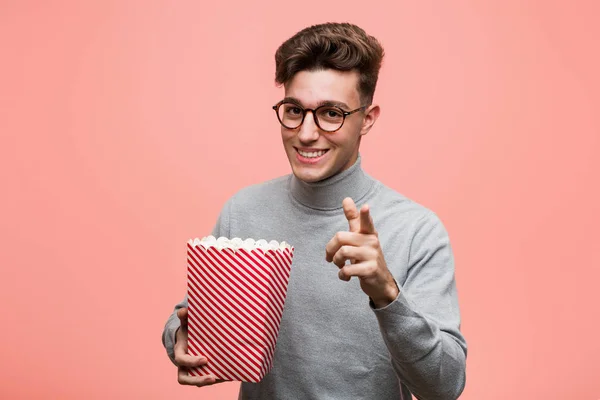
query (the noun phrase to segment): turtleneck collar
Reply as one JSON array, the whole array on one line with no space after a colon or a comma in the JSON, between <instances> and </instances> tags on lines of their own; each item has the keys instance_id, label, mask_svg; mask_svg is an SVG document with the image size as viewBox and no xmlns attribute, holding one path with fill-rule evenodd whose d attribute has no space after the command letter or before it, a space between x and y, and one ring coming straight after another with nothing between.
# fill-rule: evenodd
<instances>
[{"instance_id":1,"label":"turtleneck collar","mask_svg":"<svg viewBox=\"0 0 600 400\"><path fill-rule=\"evenodd\" d=\"M300 203L307 207L319 210L328 210L341 209L343 199L350 196L356 203L369 192L375 181L365 173L361 167L361 157L359 153L357 160L351 167L339 173L321 181L310 183L305 182L299 179L293 174L291 175L290 188L291 195Z\"/></svg>"}]
</instances>

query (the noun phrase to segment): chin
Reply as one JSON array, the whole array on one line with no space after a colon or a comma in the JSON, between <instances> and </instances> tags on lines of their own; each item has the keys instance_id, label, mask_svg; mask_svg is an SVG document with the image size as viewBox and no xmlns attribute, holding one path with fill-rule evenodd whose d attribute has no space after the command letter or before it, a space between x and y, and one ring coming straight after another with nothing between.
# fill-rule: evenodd
<instances>
[{"instance_id":1,"label":"chin","mask_svg":"<svg viewBox=\"0 0 600 400\"><path fill-rule=\"evenodd\" d=\"M306 169L293 164L292 165L292 171L295 176L300 180L309 183L316 182L322 179L321 177L320 179L321 174L319 172L315 171L307 171Z\"/></svg>"},{"instance_id":2,"label":"chin","mask_svg":"<svg viewBox=\"0 0 600 400\"><path fill-rule=\"evenodd\" d=\"M313 183L321 181L328 178L335 174L330 171L326 169L312 170L312 171L305 168L296 166L292 168L294 175L299 179L305 182L309 183Z\"/></svg>"},{"instance_id":3,"label":"chin","mask_svg":"<svg viewBox=\"0 0 600 400\"><path fill-rule=\"evenodd\" d=\"M288 160L292 169L292 171L296 178L304 182L313 183L324 180L336 174L335 167L337 167L330 162L333 160L328 160L317 167L315 164L311 166L300 162L296 159L297 155L294 147L291 147L287 152Z\"/></svg>"},{"instance_id":4,"label":"chin","mask_svg":"<svg viewBox=\"0 0 600 400\"><path fill-rule=\"evenodd\" d=\"M293 169L293 172L296 177L300 180L304 182L311 183L317 182L323 179L317 174L305 173L302 171L298 171L295 169Z\"/></svg>"}]
</instances>

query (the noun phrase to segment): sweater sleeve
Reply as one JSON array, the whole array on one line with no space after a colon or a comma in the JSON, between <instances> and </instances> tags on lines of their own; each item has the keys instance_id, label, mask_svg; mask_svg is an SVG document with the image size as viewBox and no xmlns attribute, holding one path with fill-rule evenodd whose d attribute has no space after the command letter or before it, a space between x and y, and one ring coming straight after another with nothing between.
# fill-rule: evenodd
<instances>
[{"instance_id":1,"label":"sweater sleeve","mask_svg":"<svg viewBox=\"0 0 600 400\"><path fill-rule=\"evenodd\" d=\"M180 326L180 322L177 316L177 310L184 307L188 307L187 300L187 294L182 301L176 305L173 312L169 317L164 327L162 338L162 342L167 352L167 354L171 361L176 365L174 357L174 346L176 341L176 337L175 337L177 330Z\"/></svg>"},{"instance_id":2,"label":"sweater sleeve","mask_svg":"<svg viewBox=\"0 0 600 400\"><path fill-rule=\"evenodd\" d=\"M162 342L167 352L167 354L171 361L175 364L174 355L174 347L176 340L176 334L177 330L180 326L180 322L176 312L181 308L188 306L188 298L186 293L184 298L180 303L176 304L164 327L162 335ZM229 217L232 199L226 202L211 233L215 237L230 235Z\"/></svg>"},{"instance_id":3,"label":"sweater sleeve","mask_svg":"<svg viewBox=\"0 0 600 400\"><path fill-rule=\"evenodd\" d=\"M455 281L454 260L447 232L439 219L434 213L430 212L418 221L410 244L407 280L399 288L399 295L393 302L383 308L377 309L370 303L378 321L383 338L390 353L393 367L398 377L419 400L457 399L463 391L466 379L466 342L460 331L460 315ZM387 260L388 264L394 260Z\"/></svg>"}]
</instances>

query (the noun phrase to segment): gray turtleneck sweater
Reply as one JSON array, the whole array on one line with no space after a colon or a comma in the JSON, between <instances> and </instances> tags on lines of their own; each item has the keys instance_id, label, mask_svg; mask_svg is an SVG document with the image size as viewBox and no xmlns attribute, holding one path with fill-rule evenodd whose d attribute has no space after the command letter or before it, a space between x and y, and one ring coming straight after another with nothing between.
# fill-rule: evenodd
<instances>
[{"instance_id":1,"label":"gray turtleneck sweater","mask_svg":"<svg viewBox=\"0 0 600 400\"><path fill-rule=\"evenodd\" d=\"M241 383L240 399L400 399L409 400L411 392L420 399L457 399L465 385L466 342L460 331L460 319L455 282L453 255L446 230L434 213L385 186L365 173L359 158L350 169L318 183L307 183L299 180L293 174L242 189L225 203L212 235L285 241L296 247L272 370L260 383ZM350 196L359 207L368 202L388 268L398 283L400 294L391 304L377 310L361 288L356 277L347 282L339 280L337 265L325 261L325 246L336 232L349 229L342 207L342 199ZM163 342L172 361L175 330L180 326L175 310L187 305L187 296L175 309L165 325Z\"/></svg>"}]
</instances>

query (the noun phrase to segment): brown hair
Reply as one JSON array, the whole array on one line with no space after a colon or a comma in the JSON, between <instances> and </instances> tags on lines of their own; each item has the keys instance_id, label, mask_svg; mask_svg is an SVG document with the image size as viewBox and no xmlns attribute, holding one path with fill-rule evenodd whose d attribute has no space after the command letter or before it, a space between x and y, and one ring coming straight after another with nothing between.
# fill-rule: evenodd
<instances>
[{"instance_id":1,"label":"brown hair","mask_svg":"<svg viewBox=\"0 0 600 400\"><path fill-rule=\"evenodd\" d=\"M385 52L377 39L372 36L367 35L365 31L356 25L348 23L326 23L308 27L300 31L283 43L275 53L276 69L276 83L286 85L299 71L311 71L325 69L332 69L342 71L356 70L359 75L359 82L358 89L363 105L370 105L373 99L379 72Z\"/></svg>"}]
</instances>

